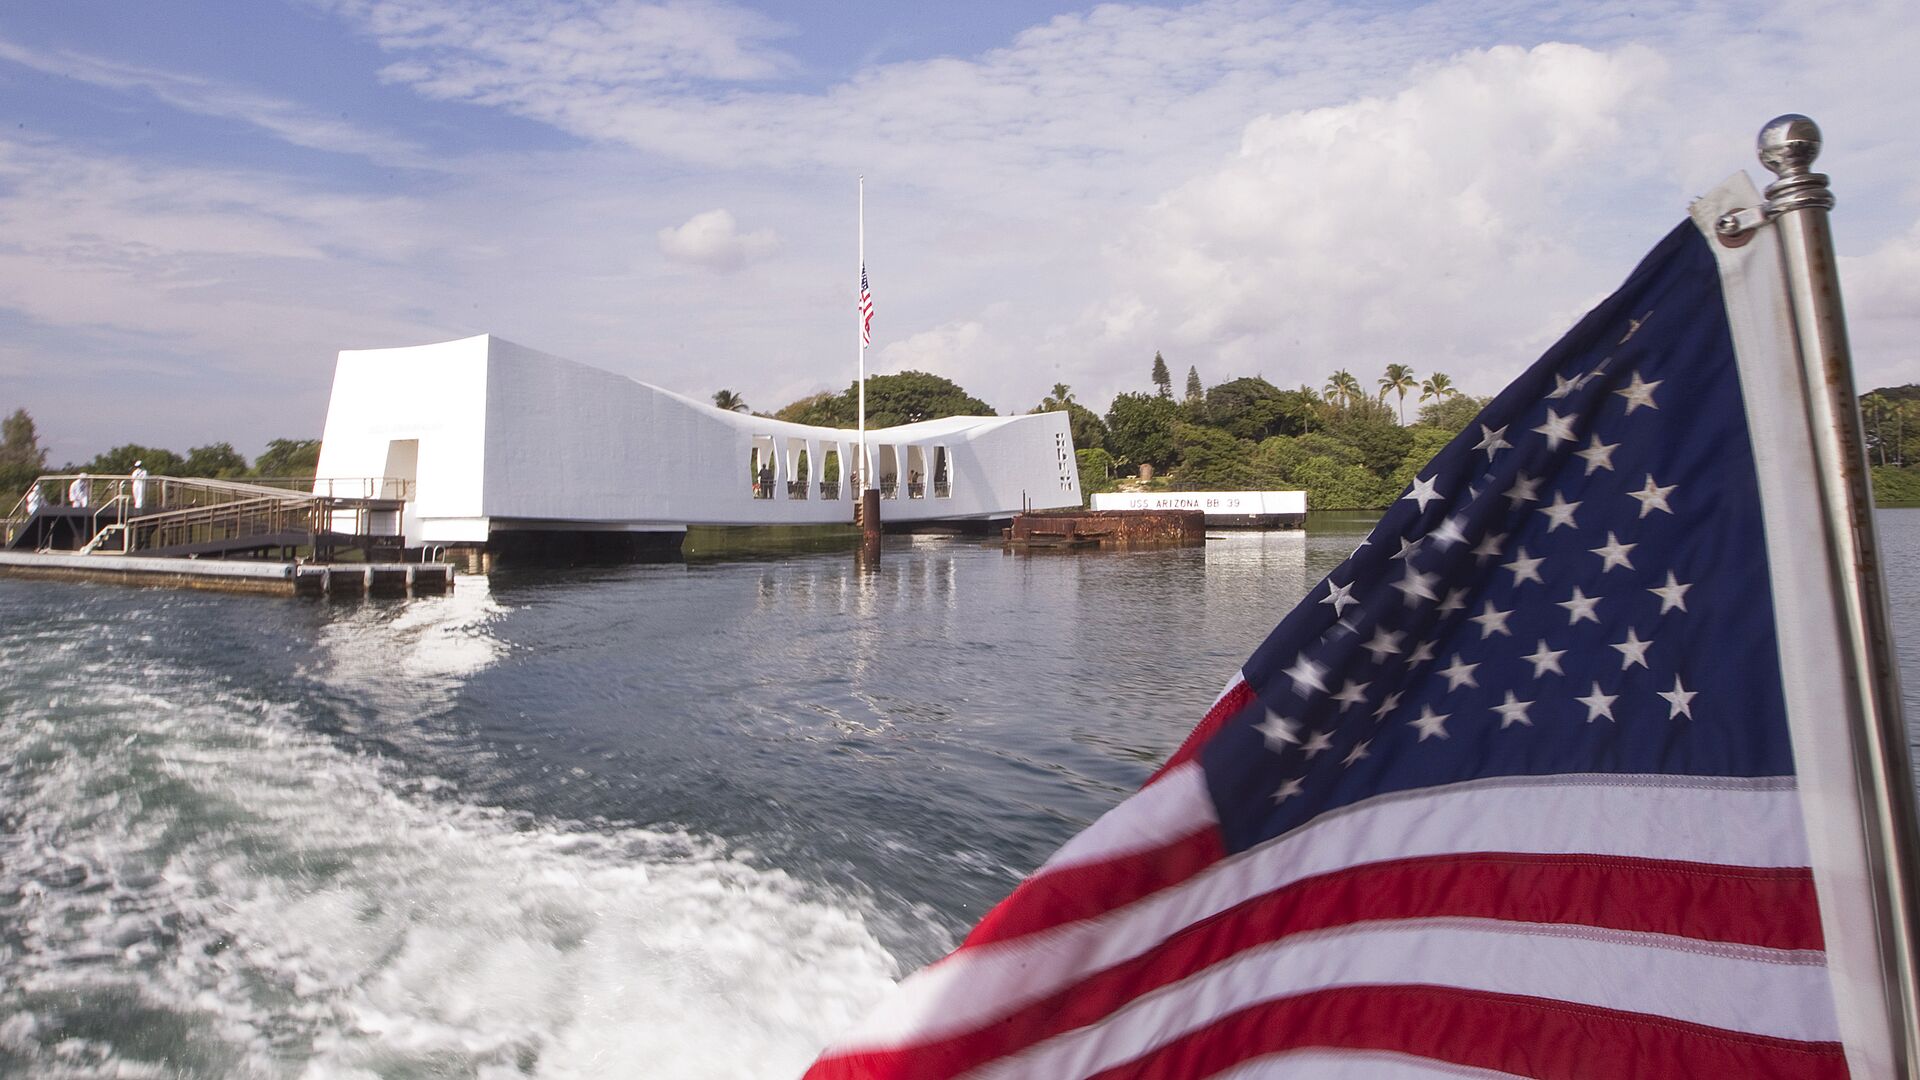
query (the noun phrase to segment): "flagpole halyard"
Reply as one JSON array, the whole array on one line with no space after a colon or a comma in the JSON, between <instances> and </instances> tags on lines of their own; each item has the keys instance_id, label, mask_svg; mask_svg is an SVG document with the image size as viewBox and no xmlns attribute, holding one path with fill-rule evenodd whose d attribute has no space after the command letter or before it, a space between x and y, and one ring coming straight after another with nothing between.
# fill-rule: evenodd
<instances>
[{"instance_id":1,"label":"flagpole halyard","mask_svg":"<svg viewBox=\"0 0 1920 1080\"><path fill-rule=\"evenodd\" d=\"M1756 143L1760 161L1779 178L1768 187L1765 214L1777 227L1800 356L1835 590L1846 625L1841 628L1857 696L1847 710L1859 752L1856 765L1873 802L1875 820L1866 821L1885 892L1876 898L1883 966L1902 1076L1920 1078L1920 955L1916 954L1916 919L1920 919L1920 835L1872 497L1828 215L1835 202L1825 175L1810 170L1821 147L1820 130L1808 117L1790 114L1775 118L1762 128Z\"/></svg>"}]
</instances>

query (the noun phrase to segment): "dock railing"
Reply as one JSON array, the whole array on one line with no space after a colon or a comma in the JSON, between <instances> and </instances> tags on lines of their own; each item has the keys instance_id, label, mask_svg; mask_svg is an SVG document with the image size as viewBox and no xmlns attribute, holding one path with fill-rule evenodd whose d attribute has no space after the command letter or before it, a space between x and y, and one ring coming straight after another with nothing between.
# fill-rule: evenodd
<instances>
[{"instance_id":1,"label":"dock railing","mask_svg":"<svg viewBox=\"0 0 1920 1080\"><path fill-rule=\"evenodd\" d=\"M82 550L124 553L277 533L342 534L365 537L398 536L401 505L414 494L411 478L271 478L215 479L151 475L138 481L130 475L66 473L42 475L9 509L1 532L8 547L39 510L89 510L87 531L92 538Z\"/></svg>"}]
</instances>

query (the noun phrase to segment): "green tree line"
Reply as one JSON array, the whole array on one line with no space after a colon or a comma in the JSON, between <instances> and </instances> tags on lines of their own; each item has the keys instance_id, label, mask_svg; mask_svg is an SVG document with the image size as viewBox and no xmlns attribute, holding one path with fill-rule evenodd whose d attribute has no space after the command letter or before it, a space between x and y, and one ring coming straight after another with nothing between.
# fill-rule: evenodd
<instances>
[{"instance_id":1,"label":"green tree line","mask_svg":"<svg viewBox=\"0 0 1920 1080\"><path fill-rule=\"evenodd\" d=\"M1876 504L1880 506L1920 506L1920 383L1878 388L1862 395L1860 401L1863 436L1872 473Z\"/></svg>"},{"instance_id":2,"label":"green tree line","mask_svg":"<svg viewBox=\"0 0 1920 1080\"><path fill-rule=\"evenodd\" d=\"M1060 383L1033 411L1068 411L1085 494L1113 490L1127 477L1143 478L1147 487L1223 490L1306 490L1311 509L1377 509L1390 503L1421 467L1477 414L1487 400L1462 394L1443 372L1421 380L1409 365L1390 364L1370 392L1360 377L1345 368L1331 373L1321 387L1281 388L1259 376L1239 377L1206 388L1196 368L1190 365L1183 396L1176 401L1165 356L1156 353L1150 375L1153 391L1118 393L1102 415L1074 400L1069 386ZM1417 411L1412 423L1406 422L1406 398L1414 394Z\"/></svg>"},{"instance_id":3,"label":"green tree line","mask_svg":"<svg viewBox=\"0 0 1920 1080\"><path fill-rule=\"evenodd\" d=\"M226 479L257 478L311 478L316 472L320 443L318 439L276 439L251 463L227 441L189 448L185 455L165 448L129 443L111 448L86 461L51 468L35 422L24 408L17 409L0 422L0 513L14 504L36 477L50 473L128 474L138 461L154 476Z\"/></svg>"}]
</instances>

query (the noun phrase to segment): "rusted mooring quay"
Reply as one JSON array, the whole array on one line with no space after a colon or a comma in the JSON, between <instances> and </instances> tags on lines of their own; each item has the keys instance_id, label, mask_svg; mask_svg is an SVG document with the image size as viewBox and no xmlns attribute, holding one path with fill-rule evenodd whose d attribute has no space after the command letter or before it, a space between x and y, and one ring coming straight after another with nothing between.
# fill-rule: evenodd
<instances>
[{"instance_id":1,"label":"rusted mooring quay","mask_svg":"<svg viewBox=\"0 0 1920 1080\"><path fill-rule=\"evenodd\" d=\"M453 567L438 563L372 563L306 564L249 560L186 559L182 558L0 551L0 572L27 577L90 581L139 586L172 587L291 596L381 596L440 595L453 590Z\"/></svg>"},{"instance_id":2,"label":"rusted mooring quay","mask_svg":"<svg viewBox=\"0 0 1920 1080\"><path fill-rule=\"evenodd\" d=\"M1112 510L1027 513L1017 514L1002 532L1002 541L1009 550L1066 550L1115 547L1173 546L1205 543L1205 513L1200 510Z\"/></svg>"}]
</instances>

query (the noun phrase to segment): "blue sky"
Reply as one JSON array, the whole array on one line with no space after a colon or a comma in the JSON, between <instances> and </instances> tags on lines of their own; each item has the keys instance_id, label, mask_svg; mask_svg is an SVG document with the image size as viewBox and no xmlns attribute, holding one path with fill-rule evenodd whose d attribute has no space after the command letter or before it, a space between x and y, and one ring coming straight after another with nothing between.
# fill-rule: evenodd
<instances>
[{"instance_id":1,"label":"blue sky","mask_svg":"<svg viewBox=\"0 0 1920 1080\"><path fill-rule=\"evenodd\" d=\"M1696 195L1751 161L1752 132L1774 113L1803 110L1822 122L1840 204L1835 223L1863 383L1920 380L1920 161L1911 132L1920 21L1899 3L1536 5L1521 3L1336 4L1219 0L1187 5L571 3L350 0L82 4L18 0L0 10L0 410L31 410L57 464L127 441L181 448L226 439L252 455L270 438L318 435L338 349L428 342L486 331L700 397L727 386L767 410L853 377L854 176L868 176L868 253L878 310L870 370L933 369L1006 411L1031 407L1058 380L1095 406L1145 384L1154 351L1214 382L1245 374L1317 386L1342 366L1369 382L1390 361L1492 393L1619 280Z\"/></svg>"}]
</instances>

